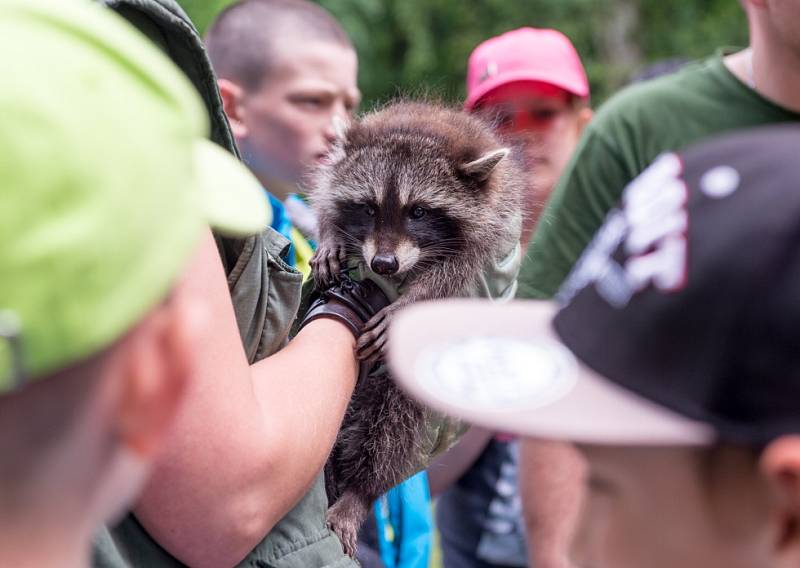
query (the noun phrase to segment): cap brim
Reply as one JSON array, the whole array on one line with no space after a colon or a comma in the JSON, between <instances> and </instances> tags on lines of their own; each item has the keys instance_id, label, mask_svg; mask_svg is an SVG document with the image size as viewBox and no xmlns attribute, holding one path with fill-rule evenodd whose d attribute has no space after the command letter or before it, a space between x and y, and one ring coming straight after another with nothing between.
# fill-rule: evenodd
<instances>
[{"instance_id":1,"label":"cap brim","mask_svg":"<svg viewBox=\"0 0 800 568\"><path fill-rule=\"evenodd\" d=\"M469 93L464 105L467 110L471 110L485 97L496 89L507 84L526 81L550 84L562 89L580 98L587 98L589 94L588 84L576 78L572 78L540 72L522 71L499 74L490 78L477 86Z\"/></svg>"},{"instance_id":2,"label":"cap brim","mask_svg":"<svg viewBox=\"0 0 800 568\"><path fill-rule=\"evenodd\" d=\"M271 223L271 211L260 183L244 165L231 154L224 149L210 141L202 139L195 142L195 167L207 221L217 232L230 236L245 236L260 233Z\"/></svg>"},{"instance_id":3,"label":"cap brim","mask_svg":"<svg viewBox=\"0 0 800 568\"><path fill-rule=\"evenodd\" d=\"M551 302L517 301L502 305L476 300L452 300L411 306L399 313L392 323L389 341L389 362L397 382L415 398L437 410L492 429L534 437L566 440L589 444L650 446L657 445L707 445L714 441L714 432L709 425L689 419L639 396L598 375L580 363L552 331L551 322L557 307Z\"/></svg>"}]
</instances>

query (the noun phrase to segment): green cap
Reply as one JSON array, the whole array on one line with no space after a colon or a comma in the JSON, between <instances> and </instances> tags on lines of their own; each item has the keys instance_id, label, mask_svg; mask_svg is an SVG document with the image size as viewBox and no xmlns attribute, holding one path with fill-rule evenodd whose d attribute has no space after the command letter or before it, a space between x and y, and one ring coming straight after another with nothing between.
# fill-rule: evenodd
<instances>
[{"instance_id":1,"label":"green cap","mask_svg":"<svg viewBox=\"0 0 800 568\"><path fill-rule=\"evenodd\" d=\"M233 156L207 140L207 118L200 99L182 73L141 35L113 13L83 0L3 0L0 4L0 162L0 394L89 357L112 344L166 296L197 245L204 226L210 224L223 234L242 236L262 231L269 223L267 203L257 181Z\"/></svg>"}]
</instances>

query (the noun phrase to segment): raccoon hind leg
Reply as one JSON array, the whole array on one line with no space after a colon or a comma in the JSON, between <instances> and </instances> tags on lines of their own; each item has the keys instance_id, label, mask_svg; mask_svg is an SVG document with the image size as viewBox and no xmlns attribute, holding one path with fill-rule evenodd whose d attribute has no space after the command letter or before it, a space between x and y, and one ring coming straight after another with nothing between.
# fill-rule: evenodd
<instances>
[{"instance_id":1,"label":"raccoon hind leg","mask_svg":"<svg viewBox=\"0 0 800 568\"><path fill-rule=\"evenodd\" d=\"M328 525L341 539L345 550L354 551L358 530L370 511L373 503L378 497L426 465L427 458L420 453L420 437L425 423L422 409L402 393L387 374L364 378L357 387L349 408L330 463L335 479L337 499L328 510Z\"/></svg>"},{"instance_id":2,"label":"raccoon hind leg","mask_svg":"<svg viewBox=\"0 0 800 568\"><path fill-rule=\"evenodd\" d=\"M343 492L335 503L328 509L326 521L328 526L339 538L346 554L354 558L356 553L358 532L361 526L369 514L373 503L362 495L349 489Z\"/></svg>"}]
</instances>

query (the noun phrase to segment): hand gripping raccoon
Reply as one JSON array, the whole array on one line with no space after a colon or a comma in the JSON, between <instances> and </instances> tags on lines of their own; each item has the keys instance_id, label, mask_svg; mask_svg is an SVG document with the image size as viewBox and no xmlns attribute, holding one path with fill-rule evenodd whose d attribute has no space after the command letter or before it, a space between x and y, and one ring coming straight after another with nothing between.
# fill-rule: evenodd
<instances>
[{"instance_id":1,"label":"hand gripping raccoon","mask_svg":"<svg viewBox=\"0 0 800 568\"><path fill-rule=\"evenodd\" d=\"M488 125L464 113L424 103L397 103L368 115L341 134L325 166L321 167L310 197L319 220L319 246L312 263L317 288L324 289L355 265L391 281L400 293L399 298L368 321L356 345L358 359L372 363L383 358L391 315L403 306L421 300L478 295L486 267L492 266L518 248L521 218L522 175ZM330 503L328 523L339 536L348 554L354 555L357 532L375 499L396 484L427 465L434 444L426 443L426 422L433 417L402 394L383 371L358 382L325 472Z\"/></svg>"}]
</instances>

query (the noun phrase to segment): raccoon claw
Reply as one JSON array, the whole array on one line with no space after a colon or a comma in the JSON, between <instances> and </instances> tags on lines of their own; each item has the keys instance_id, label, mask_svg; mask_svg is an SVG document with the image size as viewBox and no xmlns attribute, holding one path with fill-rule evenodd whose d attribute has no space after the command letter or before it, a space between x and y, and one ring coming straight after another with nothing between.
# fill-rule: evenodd
<instances>
[{"instance_id":1,"label":"raccoon claw","mask_svg":"<svg viewBox=\"0 0 800 568\"><path fill-rule=\"evenodd\" d=\"M361 361L368 363L374 363L380 360L384 357L385 353L386 334L384 333L373 342L357 350L356 356Z\"/></svg>"},{"instance_id":2,"label":"raccoon claw","mask_svg":"<svg viewBox=\"0 0 800 568\"><path fill-rule=\"evenodd\" d=\"M373 363L383 358L386 350L387 332L391 311L388 309L384 308L369 320L364 327L356 345L356 356L359 360Z\"/></svg>"},{"instance_id":3,"label":"raccoon claw","mask_svg":"<svg viewBox=\"0 0 800 568\"><path fill-rule=\"evenodd\" d=\"M355 558L357 547L357 530L346 523L342 524L338 524L334 521L329 520L327 524L329 529L335 533L339 538L345 553L352 558Z\"/></svg>"},{"instance_id":4,"label":"raccoon claw","mask_svg":"<svg viewBox=\"0 0 800 568\"><path fill-rule=\"evenodd\" d=\"M343 247L320 247L310 262L313 270L314 279L318 289L325 289L340 280L342 267L345 263L346 255Z\"/></svg>"},{"instance_id":5,"label":"raccoon claw","mask_svg":"<svg viewBox=\"0 0 800 568\"><path fill-rule=\"evenodd\" d=\"M357 539L359 530L364 520L369 513L370 507L359 498L349 492L345 492L328 510L326 520L328 528L338 536L342 544L345 553L355 559L357 548Z\"/></svg>"}]
</instances>

